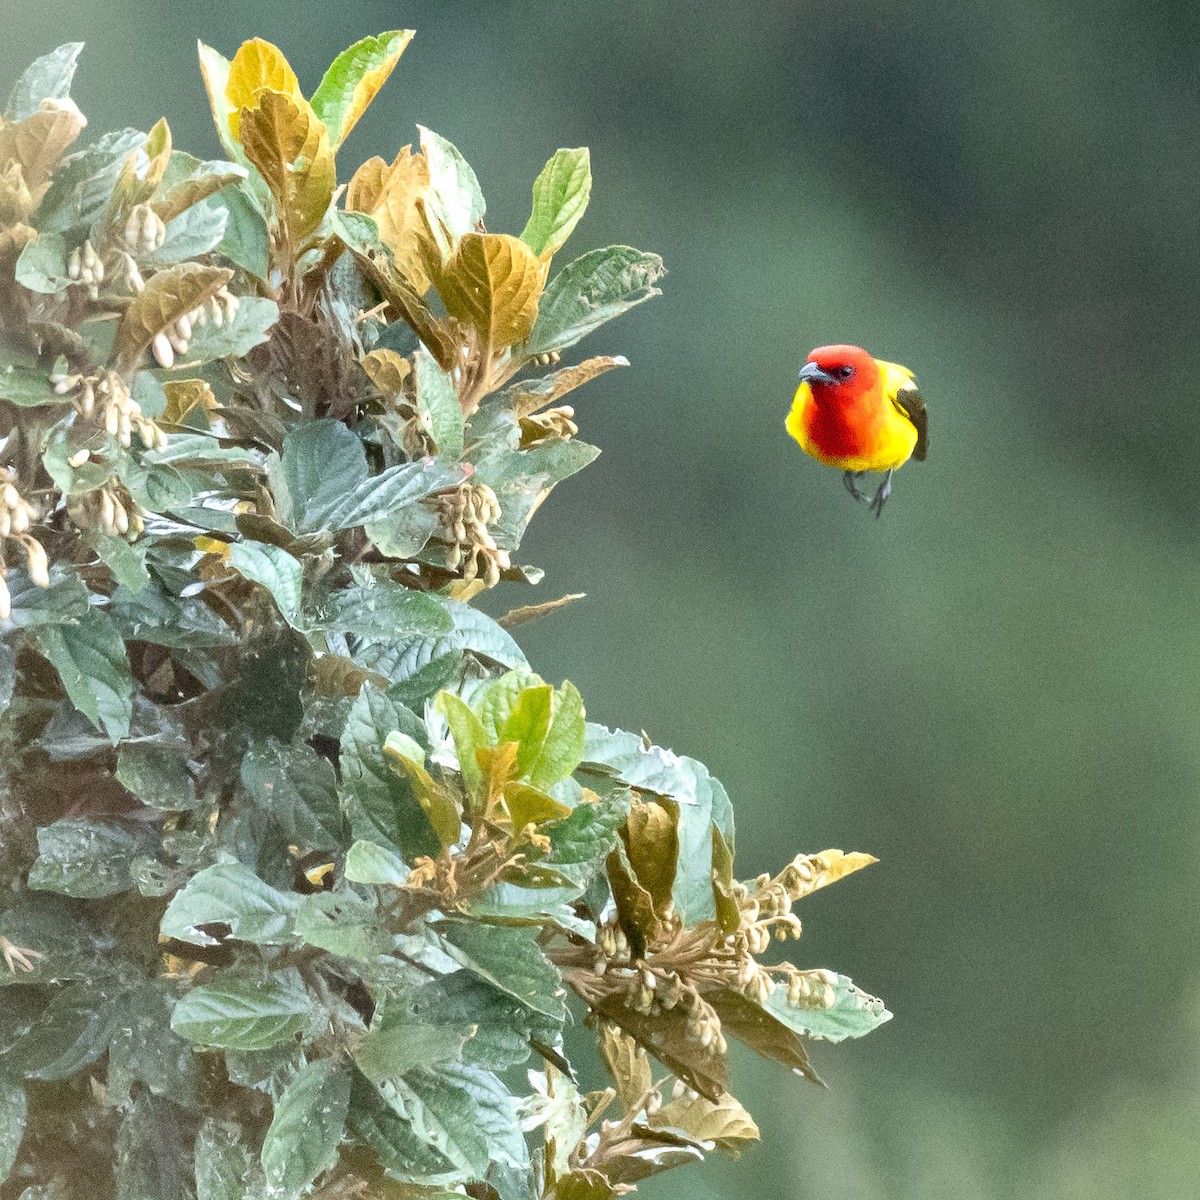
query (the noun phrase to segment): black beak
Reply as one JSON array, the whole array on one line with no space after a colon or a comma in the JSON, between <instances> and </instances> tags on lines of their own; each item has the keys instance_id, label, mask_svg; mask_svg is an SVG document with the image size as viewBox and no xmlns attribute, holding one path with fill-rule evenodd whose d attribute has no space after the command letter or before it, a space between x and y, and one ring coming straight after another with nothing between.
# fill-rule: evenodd
<instances>
[{"instance_id":1,"label":"black beak","mask_svg":"<svg viewBox=\"0 0 1200 1200\"><path fill-rule=\"evenodd\" d=\"M799 379L806 382L812 383L816 382L828 384L835 384L837 380L813 362L807 362L801 369L799 373Z\"/></svg>"}]
</instances>

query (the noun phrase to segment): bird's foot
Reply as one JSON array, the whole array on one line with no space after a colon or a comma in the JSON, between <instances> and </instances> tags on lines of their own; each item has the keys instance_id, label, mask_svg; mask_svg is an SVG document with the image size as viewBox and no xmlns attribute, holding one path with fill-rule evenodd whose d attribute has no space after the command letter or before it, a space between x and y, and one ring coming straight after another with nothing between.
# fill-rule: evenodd
<instances>
[{"instance_id":1,"label":"bird's foot","mask_svg":"<svg viewBox=\"0 0 1200 1200\"><path fill-rule=\"evenodd\" d=\"M31 959L42 959L46 957L40 952L17 946L8 939L0 935L0 951L6 964L11 972L15 974L18 969L27 973L34 971L34 964Z\"/></svg>"},{"instance_id":2,"label":"bird's foot","mask_svg":"<svg viewBox=\"0 0 1200 1200\"><path fill-rule=\"evenodd\" d=\"M864 475L864 471L853 472L848 470L844 472L843 479L846 489L855 500L861 503L867 503L869 498L857 489L856 481Z\"/></svg>"},{"instance_id":3,"label":"bird's foot","mask_svg":"<svg viewBox=\"0 0 1200 1200\"><path fill-rule=\"evenodd\" d=\"M885 475L883 481L870 501L868 506L870 510L875 512L876 520L881 516L884 505L891 493L893 470L888 470Z\"/></svg>"}]
</instances>

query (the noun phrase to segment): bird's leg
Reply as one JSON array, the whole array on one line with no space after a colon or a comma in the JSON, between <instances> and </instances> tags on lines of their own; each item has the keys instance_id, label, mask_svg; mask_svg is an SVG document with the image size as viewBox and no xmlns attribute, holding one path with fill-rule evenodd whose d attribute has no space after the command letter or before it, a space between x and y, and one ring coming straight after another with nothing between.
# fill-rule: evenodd
<instances>
[{"instance_id":1,"label":"bird's leg","mask_svg":"<svg viewBox=\"0 0 1200 1200\"><path fill-rule=\"evenodd\" d=\"M890 495L893 470L887 470L882 483L869 503L869 509L874 510L877 519L881 514L885 503Z\"/></svg>"},{"instance_id":2,"label":"bird's leg","mask_svg":"<svg viewBox=\"0 0 1200 1200\"><path fill-rule=\"evenodd\" d=\"M848 470L844 472L843 480L846 488L853 498L861 503L867 503L867 497L857 489L856 482L866 472L862 471L854 472Z\"/></svg>"}]
</instances>

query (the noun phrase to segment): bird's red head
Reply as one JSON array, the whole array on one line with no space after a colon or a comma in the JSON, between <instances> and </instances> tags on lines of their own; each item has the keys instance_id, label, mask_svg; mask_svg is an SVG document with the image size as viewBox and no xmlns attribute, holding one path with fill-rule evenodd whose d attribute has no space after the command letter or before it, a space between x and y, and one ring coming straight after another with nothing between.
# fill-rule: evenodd
<instances>
[{"instance_id":1,"label":"bird's red head","mask_svg":"<svg viewBox=\"0 0 1200 1200\"><path fill-rule=\"evenodd\" d=\"M879 383L879 370L873 357L865 349L850 345L831 345L816 348L810 354L805 365L800 372L800 380L808 382L815 396L846 398L861 395Z\"/></svg>"}]
</instances>

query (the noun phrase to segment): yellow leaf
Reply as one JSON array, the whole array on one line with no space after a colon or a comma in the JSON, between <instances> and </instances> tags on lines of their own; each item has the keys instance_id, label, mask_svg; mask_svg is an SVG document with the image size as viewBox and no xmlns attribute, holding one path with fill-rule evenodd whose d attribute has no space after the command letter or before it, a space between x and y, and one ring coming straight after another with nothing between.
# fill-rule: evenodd
<instances>
[{"instance_id":1,"label":"yellow leaf","mask_svg":"<svg viewBox=\"0 0 1200 1200\"><path fill-rule=\"evenodd\" d=\"M475 752L476 762L482 774L487 798L486 811L490 812L492 807L502 795L505 784L514 778L516 771L516 760L519 747L518 742L503 742L494 747L479 746Z\"/></svg>"},{"instance_id":2,"label":"yellow leaf","mask_svg":"<svg viewBox=\"0 0 1200 1200\"><path fill-rule=\"evenodd\" d=\"M194 411L199 407L208 424L209 415L219 409L219 404L208 383L201 379L167 380L163 385L168 400L160 420L167 424L181 424Z\"/></svg>"},{"instance_id":3,"label":"yellow leaf","mask_svg":"<svg viewBox=\"0 0 1200 1200\"><path fill-rule=\"evenodd\" d=\"M392 349L378 349L372 351L363 357L362 364L372 383L382 396L389 399L396 397L403 389L405 381L411 373L411 365L408 360Z\"/></svg>"},{"instance_id":4,"label":"yellow leaf","mask_svg":"<svg viewBox=\"0 0 1200 1200\"><path fill-rule=\"evenodd\" d=\"M214 555L221 558L229 558L231 544L222 540L203 535L193 538L193 544L195 548L205 554Z\"/></svg>"},{"instance_id":5,"label":"yellow leaf","mask_svg":"<svg viewBox=\"0 0 1200 1200\"><path fill-rule=\"evenodd\" d=\"M452 845L459 839L462 812L461 808L451 793L434 780L422 764L415 761L389 743L384 743L385 758L393 771L408 779L421 806L426 813L444 849Z\"/></svg>"},{"instance_id":6,"label":"yellow leaf","mask_svg":"<svg viewBox=\"0 0 1200 1200\"><path fill-rule=\"evenodd\" d=\"M240 130L243 149L247 157L259 171L271 191L288 240L295 251L317 229L328 210L336 183L334 161L325 128L303 97L294 98L274 91L261 91L255 107L242 109Z\"/></svg>"},{"instance_id":7,"label":"yellow leaf","mask_svg":"<svg viewBox=\"0 0 1200 1200\"><path fill-rule=\"evenodd\" d=\"M646 803L635 800L622 835L630 863L639 884L651 894L656 911L662 916L671 907L679 850L677 815L667 805L653 801Z\"/></svg>"},{"instance_id":8,"label":"yellow leaf","mask_svg":"<svg viewBox=\"0 0 1200 1200\"><path fill-rule=\"evenodd\" d=\"M778 878L794 901L878 861L871 855L858 852L846 853L835 848L814 855L798 857L781 872Z\"/></svg>"},{"instance_id":9,"label":"yellow leaf","mask_svg":"<svg viewBox=\"0 0 1200 1200\"><path fill-rule=\"evenodd\" d=\"M49 183L50 175L65 151L75 140L86 125L86 119L72 103L45 104L42 109L20 122L5 122L0 117L0 169L8 160L19 163L26 184L36 204Z\"/></svg>"},{"instance_id":10,"label":"yellow leaf","mask_svg":"<svg viewBox=\"0 0 1200 1200\"><path fill-rule=\"evenodd\" d=\"M615 1025L606 1022L601 1027L601 1049L607 1065L616 1083L617 1094L626 1113L636 1111L645 1104L652 1085L652 1072L648 1056L635 1039Z\"/></svg>"},{"instance_id":11,"label":"yellow leaf","mask_svg":"<svg viewBox=\"0 0 1200 1200\"><path fill-rule=\"evenodd\" d=\"M231 65L220 53L201 42L197 42L199 63L215 126L222 144L231 157L240 157L240 152L230 132L230 123L234 109L225 96Z\"/></svg>"},{"instance_id":12,"label":"yellow leaf","mask_svg":"<svg viewBox=\"0 0 1200 1200\"><path fill-rule=\"evenodd\" d=\"M425 223L417 202L430 184L428 161L405 145L390 165L377 155L363 163L350 181L346 195L346 210L366 213L375 221L381 241L392 252L394 269L422 296L430 287L430 278L423 264L422 240L426 235Z\"/></svg>"},{"instance_id":13,"label":"yellow leaf","mask_svg":"<svg viewBox=\"0 0 1200 1200\"><path fill-rule=\"evenodd\" d=\"M510 781L503 786L503 796L510 815L514 831L520 831L531 823L536 825L546 821L559 820L569 816L571 810L540 790L520 781Z\"/></svg>"},{"instance_id":14,"label":"yellow leaf","mask_svg":"<svg viewBox=\"0 0 1200 1200\"><path fill-rule=\"evenodd\" d=\"M232 277L233 272L228 269L202 266L194 263L184 263L156 273L148 280L144 289L129 304L118 326L114 346L120 358L127 364L132 364L149 345L156 335L175 323L178 319L213 298Z\"/></svg>"},{"instance_id":15,"label":"yellow leaf","mask_svg":"<svg viewBox=\"0 0 1200 1200\"><path fill-rule=\"evenodd\" d=\"M477 332L482 345L489 351L495 351L525 340L536 321L539 298L546 279L546 265L526 245L510 235L466 233L461 238L438 283L447 311Z\"/></svg>"},{"instance_id":16,"label":"yellow leaf","mask_svg":"<svg viewBox=\"0 0 1200 1200\"><path fill-rule=\"evenodd\" d=\"M243 140L240 130L243 109L251 109L257 106L259 94L264 90L282 94L298 100L303 100L297 77L279 48L259 37L243 43L230 63L228 77L225 83L224 96L229 109L228 121L231 134L239 141Z\"/></svg>"},{"instance_id":17,"label":"yellow leaf","mask_svg":"<svg viewBox=\"0 0 1200 1200\"><path fill-rule=\"evenodd\" d=\"M653 1128L675 1128L699 1142L711 1142L736 1157L738 1153L738 1142L760 1139L760 1133L751 1116L731 1094L723 1093L716 1102L701 1096L674 1100L648 1116L647 1123Z\"/></svg>"}]
</instances>

